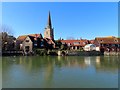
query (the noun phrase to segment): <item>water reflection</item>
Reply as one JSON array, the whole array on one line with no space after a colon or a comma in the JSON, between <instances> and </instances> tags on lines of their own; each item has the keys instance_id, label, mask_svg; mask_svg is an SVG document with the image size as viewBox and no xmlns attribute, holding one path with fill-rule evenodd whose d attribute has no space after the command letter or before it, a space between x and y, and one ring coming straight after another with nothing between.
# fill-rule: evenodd
<instances>
[{"instance_id":1,"label":"water reflection","mask_svg":"<svg viewBox=\"0 0 120 90\"><path fill-rule=\"evenodd\" d=\"M58 77L57 79L62 78L65 76L66 72L67 71L71 71L69 72L67 72L68 75L72 75L73 79L78 78L77 83L80 78L80 82L81 82L81 78L78 75L77 78L75 73L82 75L83 72L85 75L82 76L87 76L86 75L86 73L91 74L90 72L94 72L93 78L90 79L94 79L96 75L95 72L98 73L104 72L105 73L110 73L114 74L115 72L117 75L118 71L118 67L119 57L110 56L112 57L104 56L92 56L88 57L76 56L64 56L66 57L56 56L33 56L29 57L25 56L23 57L3 57L2 68L3 66L3 87L6 87L5 85L12 81L17 84L19 81L20 83L21 79L25 82L24 83L28 84L27 82L31 80L32 83L35 83L31 86L32 85L28 85L28 87L55 87L54 85L56 81L56 78L57 77ZM10 85L12 86L8 85L7 87L15 86L14 84ZM17 85L16 86L16 87L20 87L21 86ZM22 87L25 86L21 84ZM74 74L73 72L72 70L74 70ZM89 77L88 75L87 77ZM96 78L98 78L97 76ZM63 81L64 83L64 80ZM89 87L89 84L88 85Z\"/></svg>"},{"instance_id":2,"label":"water reflection","mask_svg":"<svg viewBox=\"0 0 120 90\"><path fill-rule=\"evenodd\" d=\"M26 57L3 57L3 63L2 61L3 69L5 69L5 71L8 67L8 70L10 66L13 65L20 65L24 67L24 69L27 69L28 71L37 70L35 71L39 70L38 71L43 68L45 68L47 72L53 71L53 68L56 67L60 68L63 67L76 67L85 68L89 66L94 66L97 70L101 70L99 69L103 70L105 69L112 72L116 70L118 70L118 58L120 57L113 57L115 56L109 57L105 56L87 57L61 57L62 56L54 57L49 56L47 57L30 57L24 56Z\"/></svg>"}]
</instances>

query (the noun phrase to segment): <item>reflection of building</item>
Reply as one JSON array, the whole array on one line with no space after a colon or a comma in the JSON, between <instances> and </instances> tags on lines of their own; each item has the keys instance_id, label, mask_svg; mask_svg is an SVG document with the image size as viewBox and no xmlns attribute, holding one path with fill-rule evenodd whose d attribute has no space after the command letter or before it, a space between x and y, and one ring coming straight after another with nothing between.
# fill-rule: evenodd
<instances>
[{"instance_id":1,"label":"reflection of building","mask_svg":"<svg viewBox=\"0 0 120 90\"><path fill-rule=\"evenodd\" d=\"M47 86L45 87L49 87L48 88L52 86L50 85L53 79L53 75L54 71L53 63L48 62L47 67L46 66L44 74L45 78L45 82Z\"/></svg>"},{"instance_id":2,"label":"reflection of building","mask_svg":"<svg viewBox=\"0 0 120 90\"><path fill-rule=\"evenodd\" d=\"M86 57L85 56L84 61L86 65L90 65L91 64L91 60L90 59L92 58L88 57Z\"/></svg>"},{"instance_id":3,"label":"reflection of building","mask_svg":"<svg viewBox=\"0 0 120 90\"><path fill-rule=\"evenodd\" d=\"M100 56L97 56L96 59L96 64L98 64L99 66L100 62Z\"/></svg>"}]
</instances>

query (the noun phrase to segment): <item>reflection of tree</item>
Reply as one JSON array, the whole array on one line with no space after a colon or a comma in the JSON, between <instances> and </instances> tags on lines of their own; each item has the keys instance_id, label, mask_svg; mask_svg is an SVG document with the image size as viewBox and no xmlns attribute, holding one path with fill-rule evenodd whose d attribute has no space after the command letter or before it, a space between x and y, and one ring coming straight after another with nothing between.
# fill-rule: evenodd
<instances>
[{"instance_id":1,"label":"reflection of tree","mask_svg":"<svg viewBox=\"0 0 120 90\"><path fill-rule=\"evenodd\" d=\"M44 87L50 87L51 86L51 82L53 78L54 68L52 64L53 63L48 63L46 68L45 69L45 80L46 84L44 85L48 85Z\"/></svg>"}]
</instances>

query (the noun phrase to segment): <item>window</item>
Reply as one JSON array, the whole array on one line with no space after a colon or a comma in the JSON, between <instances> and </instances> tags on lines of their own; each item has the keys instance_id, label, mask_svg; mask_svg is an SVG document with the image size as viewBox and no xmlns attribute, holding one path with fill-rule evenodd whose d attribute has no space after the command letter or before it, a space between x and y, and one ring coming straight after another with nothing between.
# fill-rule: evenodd
<instances>
[{"instance_id":1,"label":"window","mask_svg":"<svg viewBox=\"0 0 120 90\"><path fill-rule=\"evenodd\" d=\"M26 42L29 42L29 40L26 40Z\"/></svg>"},{"instance_id":2,"label":"window","mask_svg":"<svg viewBox=\"0 0 120 90\"><path fill-rule=\"evenodd\" d=\"M73 46L73 49L75 49L75 46Z\"/></svg>"},{"instance_id":3,"label":"window","mask_svg":"<svg viewBox=\"0 0 120 90\"><path fill-rule=\"evenodd\" d=\"M120 47L120 44L118 44L118 47Z\"/></svg>"},{"instance_id":4,"label":"window","mask_svg":"<svg viewBox=\"0 0 120 90\"><path fill-rule=\"evenodd\" d=\"M112 44L112 47L116 46L114 45L116 44Z\"/></svg>"},{"instance_id":5,"label":"window","mask_svg":"<svg viewBox=\"0 0 120 90\"><path fill-rule=\"evenodd\" d=\"M115 47L119 47L119 45L117 44L115 44Z\"/></svg>"},{"instance_id":6,"label":"window","mask_svg":"<svg viewBox=\"0 0 120 90\"><path fill-rule=\"evenodd\" d=\"M30 48L29 46L25 46L25 51L28 52Z\"/></svg>"},{"instance_id":7,"label":"window","mask_svg":"<svg viewBox=\"0 0 120 90\"><path fill-rule=\"evenodd\" d=\"M34 45L35 46L37 46L36 42Z\"/></svg>"},{"instance_id":8,"label":"window","mask_svg":"<svg viewBox=\"0 0 120 90\"><path fill-rule=\"evenodd\" d=\"M62 42L62 44L65 44L65 42Z\"/></svg>"},{"instance_id":9,"label":"window","mask_svg":"<svg viewBox=\"0 0 120 90\"><path fill-rule=\"evenodd\" d=\"M74 45L78 44L77 45L81 43L79 42L74 42Z\"/></svg>"},{"instance_id":10,"label":"window","mask_svg":"<svg viewBox=\"0 0 120 90\"><path fill-rule=\"evenodd\" d=\"M34 46L37 46L37 40L34 41Z\"/></svg>"},{"instance_id":11,"label":"window","mask_svg":"<svg viewBox=\"0 0 120 90\"><path fill-rule=\"evenodd\" d=\"M44 46L44 42L42 41L40 44L41 48L42 47Z\"/></svg>"},{"instance_id":12,"label":"window","mask_svg":"<svg viewBox=\"0 0 120 90\"><path fill-rule=\"evenodd\" d=\"M79 49L79 46L77 46L77 49Z\"/></svg>"},{"instance_id":13,"label":"window","mask_svg":"<svg viewBox=\"0 0 120 90\"><path fill-rule=\"evenodd\" d=\"M103 42L103 40L100 40L100 42Z\"/></svg>"},{"instance_id":14,"label":"window","mask_svg":"<svg viewBox=\"0 0 120 90\"><path fill-rule=\"evenodd\" d=\"M72 43L68 43L68 46L72 45L70 44Z\"/></svg>"},{"instance_id":15,"label":"window","mask_svg":"<svg viewBox=\"0 0 120 90\"><path fill-rule=\"evenodd\" d=\"M113 40L116 42L118 42L118 40Z\"/></svg>"},{"instance_id":16,"label":"window","mask_svg":"<svg viewBox=\"0 0 120 90\"><path fill-rule=\"evenodd\" d=\"M109 44L106 44L107 47L109 47Z\"/></svg>"}]
</instances>

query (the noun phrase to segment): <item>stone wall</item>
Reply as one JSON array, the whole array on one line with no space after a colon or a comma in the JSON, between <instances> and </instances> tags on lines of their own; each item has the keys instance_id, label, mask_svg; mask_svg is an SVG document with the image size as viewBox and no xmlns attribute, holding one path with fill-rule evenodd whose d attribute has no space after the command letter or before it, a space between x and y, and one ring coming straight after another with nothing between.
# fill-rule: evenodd
<instances>
[{"instance_id":1,"label":"stone wall","mask_svg":"<svg viewBox=\"0 0 120 90\"><path fill-rule=\"evenodd\" d=\"M120 55L120 52L104 52L104 55Z\"/></svg>"},{"instance_id":2,"label":"stone wall","mask_svg":"<svg viewBox=\"0 0 120 90\"><path fill-rule=\"evenodd\" d=\"M98 51L64 51L66 54L66 55L71 56L97 56L102 55L102 53ZM58 55L62 55L61 54L63 51L58 51Z\"/></svg>"}]
</instances>

